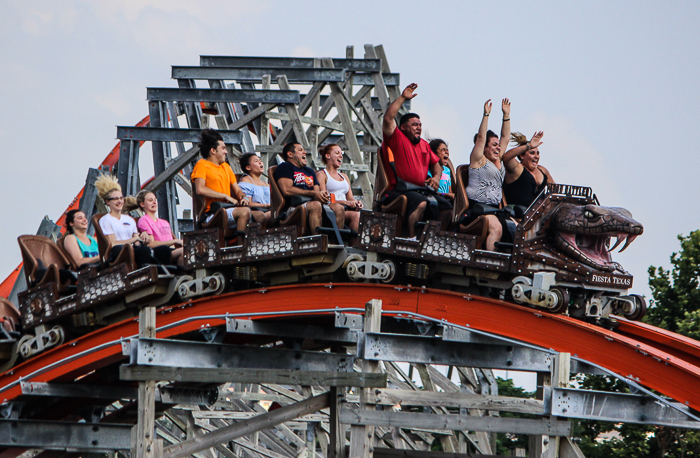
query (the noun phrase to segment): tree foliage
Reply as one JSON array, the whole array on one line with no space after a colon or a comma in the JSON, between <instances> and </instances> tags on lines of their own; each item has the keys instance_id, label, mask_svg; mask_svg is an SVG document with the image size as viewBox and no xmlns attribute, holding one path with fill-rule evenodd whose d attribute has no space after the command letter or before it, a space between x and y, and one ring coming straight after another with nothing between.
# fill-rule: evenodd
<instances>
[{"instance_id":1,"label":"tree foliage","mask_svg":"<svg viewBox=\"0 0 700 458\"><path fill-rule=\"evenodd\" d=\"M496 450L496 455L510 455L513 449L518 448L528 448L528 437L524 435L520 435L499 433L496 441L497 445ZM504 396L522 398L535 398L535 392L529 392L520 387L515 386L512 379L505 379L497 377L498 392L499 396ZM500 412L501 417L537 418L531 415L506 412Z\"/></svg>"},{"instance_id":2,"label":"tree foliage","mask_svg":"<svg viewBox=\"0 0 700 458\"><path fill-rule=\"evenodd\" d=\"M681 250L670 257L672 268L668 271L662 267L649 266L649 285L652 291L652 300L645 321L659 327L695 338L700 337L700 288L700 230L691 232L687 237L679 235Z\"/></svg>"},{"instance_id":3,"label":"tree foliage","mask_svg":"<svg viewBox=\"0 0 700 458\"><path fill-rule=\"evenodd\" d=\"M649 284L653 298L644 322L696 339L700 341L700 230L691 232L688 236L678 236L681 247L680 251L671 255L671 267L668 271L662 267L649 266ZM654 457L700 457L700 432L657 426L650 426L630 424L616 424L605 422L581 421L576 433L581 439L580 447L586 458L611 457L620 458L635 457L639 458ZM618 380L600 376L588 376L579 378L580 388L607 391L629 392L626 385Z\"/></svg>"}]
</instances>

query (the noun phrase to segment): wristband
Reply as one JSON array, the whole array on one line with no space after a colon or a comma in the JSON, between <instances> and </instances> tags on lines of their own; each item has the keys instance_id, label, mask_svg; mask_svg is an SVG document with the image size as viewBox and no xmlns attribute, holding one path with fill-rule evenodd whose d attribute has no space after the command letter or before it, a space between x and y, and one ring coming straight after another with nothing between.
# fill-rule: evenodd
<instances>
[{"instance_id":1,"label":"wristband","mask_svg":"<svg viewBox=\"0 0 700 458\"><path fill-rule=\"evenodd\" d=\"M483 116L485 117L489 116L489 113L484 113Z\"/></svg>"},{"instance_id":2,"label":"wristband","mask_svg":"<svg viewBox=\"0 0 700 458\"><path fill-rule=\"evenodd\" d=\"M503 119L503 122L510 121L510 118L506 118L508 119Z\"/></svg>"}]
</instances>

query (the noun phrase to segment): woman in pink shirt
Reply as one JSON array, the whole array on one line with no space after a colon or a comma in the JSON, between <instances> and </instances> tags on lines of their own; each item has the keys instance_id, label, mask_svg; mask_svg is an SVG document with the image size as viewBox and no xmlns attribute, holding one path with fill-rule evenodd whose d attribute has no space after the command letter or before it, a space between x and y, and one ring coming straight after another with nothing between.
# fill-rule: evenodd
<instances>
[{"instance_id":1,"label":"woman in pink shirt","mask_svg":"<svg viewBox=\"0 0 700 458\"><path fill-rule=\"evenodd\" d=\"M161 264L173 264L182 265L183 261L183 241L175 238L170 225L166 220L158 218L157 214L158 208L158 202L154 193L149 191L141 191L136 197L134 202L129 198L130 201L125 204L125 207L139 208L144 211L144 215L138 221L137 226L140 232L146 232L152 238L148 245L153 250L154 256Z\"/></svg>"}]
</instances>

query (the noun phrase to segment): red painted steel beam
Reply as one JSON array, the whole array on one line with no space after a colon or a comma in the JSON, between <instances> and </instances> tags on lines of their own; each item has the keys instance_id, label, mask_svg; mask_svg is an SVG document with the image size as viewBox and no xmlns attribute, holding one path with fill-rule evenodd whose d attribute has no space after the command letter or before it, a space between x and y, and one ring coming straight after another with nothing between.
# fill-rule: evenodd
<instances>
[{"instance_id":1,"label":"red painted steel beam","mask_svg":"<svg viewBox=\"0 0 700 458\"><path fill-rule=\"evenodd\" d=\"M645 323L630 321L623 318L617 318L620 324L616 331L618 333L657 348L686 361L700 367L700 342L685 336L680 335L661 328L654 327Z\"/></svg>"},{"instance_id":2,"label":"red painted steel beam","mask_svg":"<svg viewBox=\"0 0 700 458\"><path fill-rule=\"evenodd\" d=\"M418 319L422 316L496 334L557 351L568 352L660 392L695 409L700 409L700 368L690 362L635 339L561 315L554 315L496 300L444 291L383 285L355 284L313 285L287 286L240 292L202 299L159 310L157 316L158 338L171 337L202 328L224 325L224 318L211 316L230 314L240 318L259 318L328 314L336 311L361 310L369 299L382 299L384 313L391 315L412 315ZM0 402L20 396L19 377L29 381L41 382L70 380L125 358L121 354L120 338L131 338L138 332L136 319L132 319L98 330L27 361L0 376ZM93 353L88 351L99 346L99 350Z\"/></svg>"}]
</instances>

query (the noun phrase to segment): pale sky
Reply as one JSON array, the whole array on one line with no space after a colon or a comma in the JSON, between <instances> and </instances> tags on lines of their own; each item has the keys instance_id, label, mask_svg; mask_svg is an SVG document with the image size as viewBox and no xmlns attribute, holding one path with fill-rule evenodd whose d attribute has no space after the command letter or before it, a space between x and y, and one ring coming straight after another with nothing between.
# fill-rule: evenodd
<instances>
[{"instance_id":1,"label":"pale sky","mask_svg":"<svg viewBox=\"0 0 700 458\"><path fill-rule=\"evenodd\" d=\"M392 71L401 73L402 86L415 81L419 86L412 108L421 115L425 135L447 139L455 165L467 160L486 99L510 98L513 129L531 136L536 129L545 131L541 163L548 168L557 182L592 186L603 205L627 207L646 230L625 252L612 257L635 275L635 292L648 294L646 269L651 265L668 266L671 253L679 248L676 236L700 228L696 202L700 189L696 126L700 96L697 82L700 58L700 2L513 2L265 1L119 0L101 1L2 1L0 5L0 97L3 107L0 125L0 146L5 166L0 171L0 189L6 222L0 229L0 275L3 279L21 260L16 236L35 232L44 215L57 219L83 185L89 167L96 167L115 144L116 125L132 125L147 115L146 87L177 87L170 77L170 65L198 65L200 55L314 56L344 57L346 45L355 45L355 57L363 57L365 43L384 44ZM498 133L501 117L496 102L490 127ZM684 136L690 142L687 148L675 141Z\"/></svg>"}]
</instances>

